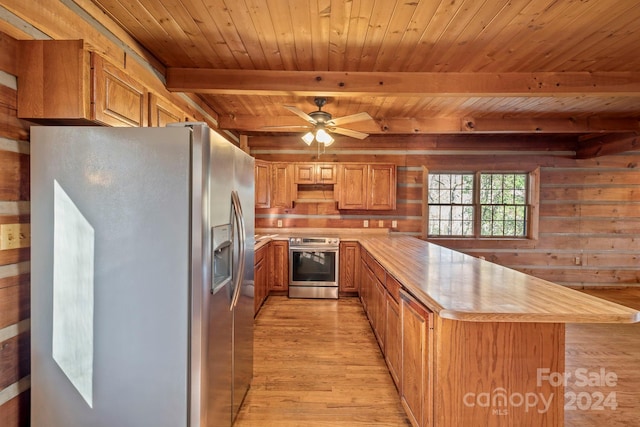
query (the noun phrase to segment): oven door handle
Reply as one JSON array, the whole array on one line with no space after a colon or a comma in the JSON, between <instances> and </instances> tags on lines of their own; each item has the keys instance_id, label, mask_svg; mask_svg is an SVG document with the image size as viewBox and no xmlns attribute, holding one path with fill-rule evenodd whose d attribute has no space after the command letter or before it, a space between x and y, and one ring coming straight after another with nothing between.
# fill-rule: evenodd
<instances>
[{"instance_id":1,"label":"oven door handle","mask_svg":"<svg viewBox=\"0 0 640 427\"><path fill-rule=\"evenodd\" d=\"M295 247L290 246L289 249L290 251L307 252L338 252L340 248L332 247L329 248L325 247Z\"/></svg>"}]
</instances>

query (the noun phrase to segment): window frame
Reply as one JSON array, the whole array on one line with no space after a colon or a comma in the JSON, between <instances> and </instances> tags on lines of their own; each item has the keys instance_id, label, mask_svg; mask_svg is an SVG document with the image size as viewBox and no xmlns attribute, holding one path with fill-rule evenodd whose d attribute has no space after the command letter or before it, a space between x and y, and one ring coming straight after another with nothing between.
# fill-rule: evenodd
<instances>
[{"instance_id":1,"label":"window frame","mask_svg":"<svg viewBox=\"0 0 640 427\"><path fill-rule=\"evenodd\" d=\"M427 240L488 240L492 241L511 240L538 240L539 234L539 208L540 186L540 168L529 170L485 170L481 169L475 170L444 170L430 171L427 167L423 167L423 206L422 239ZM528 178L527 184L526 225L526 232L524 236L481 236L481 222L480 183L480 174L526 174ZM436 174L474 174L473 201L474 216L473 225L473 235L468 236L456 235L437 235L433 236L429 235L429 173Z\"/></svg>"}]
</instances>

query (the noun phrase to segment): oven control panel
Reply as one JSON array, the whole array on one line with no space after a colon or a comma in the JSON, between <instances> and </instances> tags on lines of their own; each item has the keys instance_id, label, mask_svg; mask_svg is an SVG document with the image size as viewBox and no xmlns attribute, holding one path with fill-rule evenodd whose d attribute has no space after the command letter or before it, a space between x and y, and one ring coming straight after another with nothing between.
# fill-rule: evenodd
<instances>
[{"instance_id":1,"label":"oven control panel","mask_svg":"<svg viewBox=\"0 0 640 427\"><path fill-rule=\"evenodd\" d=\"M335 247L339 245L339 238L335 237L290 237L289 242L290 246L299 247Z\"/></svg>"}]
</instances>

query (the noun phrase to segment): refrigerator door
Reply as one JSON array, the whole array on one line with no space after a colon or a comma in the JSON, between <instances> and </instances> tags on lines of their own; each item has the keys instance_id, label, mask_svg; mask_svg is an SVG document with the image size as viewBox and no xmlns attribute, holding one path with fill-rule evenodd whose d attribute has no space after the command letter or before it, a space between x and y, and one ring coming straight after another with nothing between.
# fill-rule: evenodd
<instances>
[{"instance_id":1,"label":"refrigerator door","mask_svg":"<svg viewBox=\"0 0 640 427\"><path fill-rule=\"evenodd\" d=\"M194 138L206 140L210 145L210 155L207 160L209 174L206 179L209 186L206 205L209 224L214 230L228 228L231 236L230 272L232 280L226 281L224 286L216 288L213 294L211 283L205 284L201 290L203 318L207 320L202 323L202 346L203 417L202 423L193 426L212 427L223 427L230 426L232 422L232 405L233 369L232 365L233 351L233 317L232 304L234 285L234 280L237 276L237 257L238 249L237 232L233 223L231 196L233 189L234 161L232 144L209 129L194 127Z\"/></svg>"},{"instance_id":2,"label":"refrigerator door","mask_svg":"<svg viewBox=\"0 0 640 427\"><path fill-rule=\"evenodd\" d=\"M237 193L240 205L242 209L245 233L245 259L242 286L238 293L239 296L234 311L234 322L233 389L233 416L236 416L249 388L253 374L253 338L254 316L254 222L255 213L254 176L254 159L234 146L235 170L234 189Z\"/></svg>"},{"instance_id":3,"label":"refrigerator door","mask_svg":"<svg viewBox=\"0 0 640 427\"><path fill-rule=\"evenodd\" d=\"M54 427L91 427L136 426L173 427L187 426L188 412L190 235L191 130L183 128L134 129L81 127L35 127L31 129L32 258L31 263L31 373L32 425Z\"/></svg>"}]
</instances>

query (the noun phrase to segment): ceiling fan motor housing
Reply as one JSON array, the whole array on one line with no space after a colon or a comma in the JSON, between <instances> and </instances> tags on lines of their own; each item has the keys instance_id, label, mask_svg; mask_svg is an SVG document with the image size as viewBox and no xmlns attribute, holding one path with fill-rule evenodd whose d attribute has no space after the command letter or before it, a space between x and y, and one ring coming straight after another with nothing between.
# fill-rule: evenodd
<instances>
[{"instance_id":1,"label":"ceiling fan motor housing","mask_svg":"<svg viewBox=\"0 0 640 427\"><path fill-rule=\"evenodd\" d=\"M309 116L315 120L318 124L325 124L329 122L332 118L331 114L327 112L321 111L315 111L310 113L309 112Z\"/></svg>"}]
</instances>

